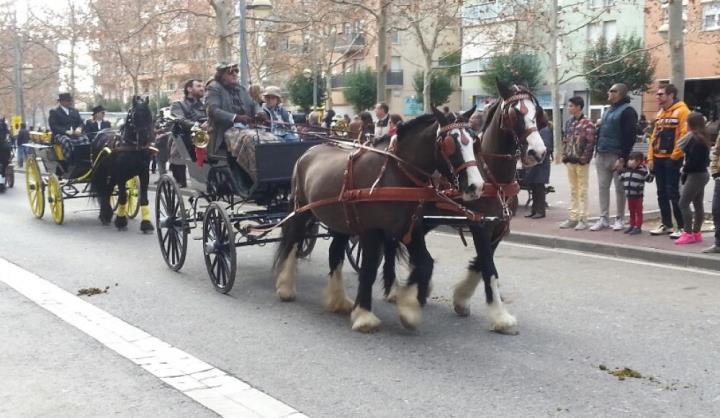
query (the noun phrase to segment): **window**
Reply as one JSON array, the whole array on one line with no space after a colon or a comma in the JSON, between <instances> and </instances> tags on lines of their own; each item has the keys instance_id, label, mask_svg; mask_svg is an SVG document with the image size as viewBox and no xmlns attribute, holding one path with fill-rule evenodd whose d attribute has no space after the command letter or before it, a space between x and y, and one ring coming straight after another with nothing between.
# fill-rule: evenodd
<instances>
[{"instance_id":1,"label":"window","mask_svg":"<svg viewBox=\"0 0 720 418\"><path fill-rule=\"evenodd\" d=\"M587 37L588 43L593 45L598 42L598 41L602 35L602 30L600 22L596 22L588 25L587 28Z\"/></svg>"},{"instance_id":2,"label":"window","mask_svg":"<svg viewBox=\"0 0 720 418\"><path fill-rule=\"evenodd\" d=\"M617 2L614 0L589 0L588 2L591 9L614 6Z\"/></svg>"},{"instance_id":3,"label":"window","mask_svg":"<svg viewBox=\"0 0 720 418\"><path fill-rule=\"evenodd\" d=\"M605 38L606 42L610 42L614 40L617 36L617 26L616 21L604 21L603 24L603 37Z\"/></svg>"},{"instance_id":4,"label":"window","mask_svg":"<svg viewBox=\"0 0 720 418\"><path fill-rule=\"evenodd\" d=\"M720 30L720 2L716 2L718 3L704 4L702 12L703 20L703 24L702 29L707 31L716 30Z\"/></svg>"},{"instance_id":5,"label":"window","mask_svg":"<svg viewBox=\"0 0 720 418\"><path fill-rule=\"evenodd\" d=\"M402 60L400 56L392 56L391 59L391 64L390 68L391 72L402 71Z\"/></svg>"},{"instance_id":6,"label":"window","mask_svg":"<svg viewBox=\"0 0 720 418\"><path fill-rule=\"evenodd\" d=\"M167 90L170 91L174 91L175 89L175 84L172 82L168 82L167 85Z\"/></svg>"},{"instance_id":7,"label":"window","mask_svg":"<svg viewBox=\"0 0 720 418\"><path fill-rule=\"evenodd\" d=\"M606 42L612 42L617 36L617 21L606 21L604 22L598 22L587 25L587 39L588 43L593 45L598 42L601 37L605 39Z\"/></svg>"},{"instance_id":8,"label":"window","mask_svg":"<svg viewBox=\"0 0 720 418\"><path fill-rule=\"evenodd\" d=\"M391 33L390 37L391 39L391 43L395 45L400 44L400 35L399 31L395 30L394 29Z\"/></svg>"}]
</instances>

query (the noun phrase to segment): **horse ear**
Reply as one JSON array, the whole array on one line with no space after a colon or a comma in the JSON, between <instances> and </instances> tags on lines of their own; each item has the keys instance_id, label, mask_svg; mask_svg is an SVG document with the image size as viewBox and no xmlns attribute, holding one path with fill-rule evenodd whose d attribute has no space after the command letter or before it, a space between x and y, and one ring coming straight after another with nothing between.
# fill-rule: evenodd
<instances>
[{"instance_id":1,"label":"horse ear","mask_svg":"<svg viewBox=\"0 0 720 418\"><path fill-rule=\"evenodd\" d=\"M510 86L503 82L498 78L496 76L496 85L498 92L503 99L507 99L512 96L512 91L510 90Z\"/></svg>"},{"instance_id":2,"label":"horse ear","mask_svg":"<svg viewBox=\"0 0 720 418\"><path fill-rule=\"evenodd\" d=\"M447 118L445 117L444 113L438 110L437 108L433 107L432 109L434 115L440 126L444 126L448 124Z\"/></svg>"},{"instance_id":3,"label":"horse ear","mask_svg":"<svg viewBox=\"0 0 720 418\"><path fill-rule=\"evenodd\" d=\"M468 111L462 114L462 118L465 120L469 120L470 117L475 113L477 105L473 105L473 107Z\"/></svg>"}]
</instances>

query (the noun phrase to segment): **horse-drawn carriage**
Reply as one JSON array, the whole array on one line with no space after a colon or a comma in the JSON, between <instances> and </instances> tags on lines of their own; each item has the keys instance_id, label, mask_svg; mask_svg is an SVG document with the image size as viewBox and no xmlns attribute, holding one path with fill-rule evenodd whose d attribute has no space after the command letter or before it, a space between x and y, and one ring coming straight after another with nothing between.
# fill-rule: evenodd
<instances>
[{"instance_id":1,"label":"horse-drawn carriage","mask_svg":"<svg viewBox=\"0 0 720 418\"><path fill-rule=\"evenodd\" d=\"M45 211L46 196L52 218L55 223L59 225L64 222L64 201L69 199L88 198L96 196L90 189L90 181L98 166L111 152L110 148L105 147L93 152L91 142L80 133L72 133L75 139L71 155L61 143L53 139L51 132L30 132L31 143L23 144L27 156L26 165L26 188L32 214L37 218L42 218ZM130 217L135 217L138 212L138 180L134 178L127 181L129 208L128 212ZM117 206L116 193L113 193L113 206Z\"/></svg>"},{"instance_id":2,"label":"horse-drawn carriage","mask_svg":"<svg viewBox=\"0 0 720 418\"><path fill-rule=\"evenodd\" d=\"M174 139L178 151L186 162L194 192L186 203L177 184L170 176L163 175L158 182L155 205L155 215L158 239L162 255L169 268L176 271L181 269L185 260L188 243L188 235L194 228L202 228L203 253L208 274L215 289L223 294L229 292L234 284L236 272L236 247L265 244L279 241L268 232L290 213L288 201L293 168L297 159L309 148L321 142L317 140L294 142L259 142L255 144L256 181L252 181L246 171L242 169L231 155L215 155L200 164L193 156L195 144L190 149L180 137ZM317 237L326 235L320 234L316 225L314 233L307 237L301 256L309 254ZM203 147L207 143L200 139L192 142Z\"/></svg>"}]
</instances>

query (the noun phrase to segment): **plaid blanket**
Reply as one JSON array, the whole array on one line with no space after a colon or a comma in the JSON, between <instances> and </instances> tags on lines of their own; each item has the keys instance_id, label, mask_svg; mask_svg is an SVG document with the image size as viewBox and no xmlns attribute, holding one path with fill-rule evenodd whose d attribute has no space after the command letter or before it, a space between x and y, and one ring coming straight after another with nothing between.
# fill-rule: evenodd
<instances>
[{"instance_id":1,"label":"plaid blanket","mask_svg":"<svg viewBox=\"0 0 720 418\"><path fill-rule=\"evenodd\" d=\"M249 174L253 182L257 182L257 167L255 155L255 147L257 143L283 142L281 139L269 132L252 129L247 129L229 128L224 135L224 139L232 156L236 158L237 163Z\"/></svg>"}]
</instances>

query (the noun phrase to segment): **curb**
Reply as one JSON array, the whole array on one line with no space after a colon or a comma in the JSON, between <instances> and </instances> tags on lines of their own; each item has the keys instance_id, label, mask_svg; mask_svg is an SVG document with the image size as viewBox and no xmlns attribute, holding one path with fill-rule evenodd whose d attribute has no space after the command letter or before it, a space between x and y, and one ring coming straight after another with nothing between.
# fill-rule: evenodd
<instances>
[{"instance_id":1,"label":"curb","mask_svg":"<svg viewBox=\"0 0 720 418\"><path fill-rule=\"evenodd\" d=\"M544 247L571 250L592 253L614 257L641 260L659 264L720 271L720 257L700 254L687 254L658 249L651 249L641 248L624 245L557 237L523 232L511 232L505 239L509 242L540 246Z\"/></svg>"}]
</instances>

